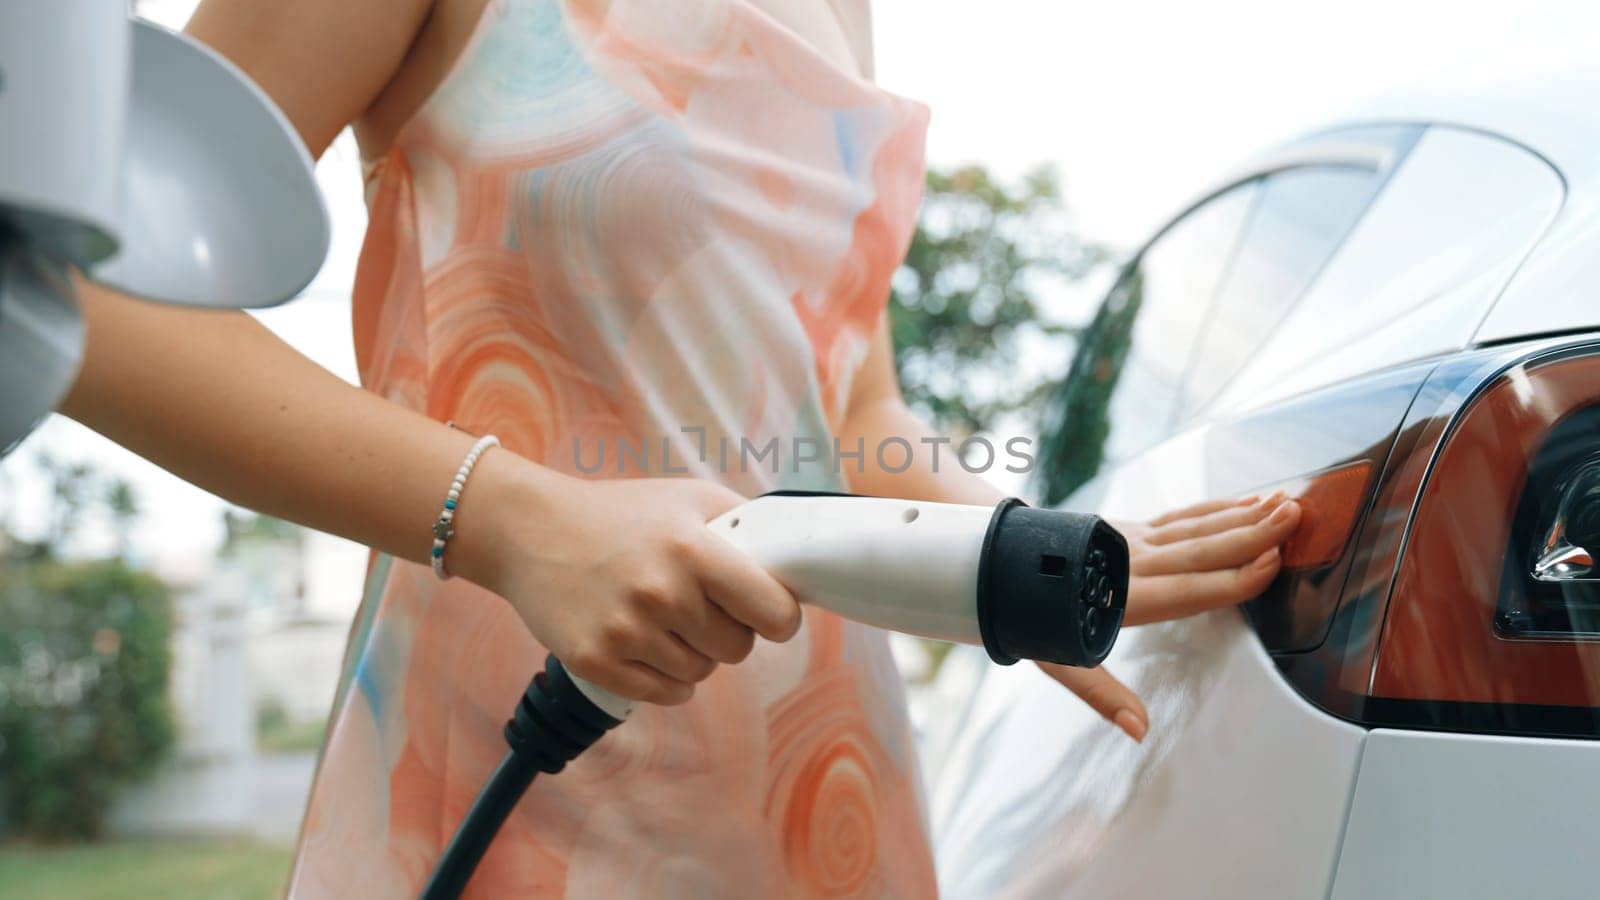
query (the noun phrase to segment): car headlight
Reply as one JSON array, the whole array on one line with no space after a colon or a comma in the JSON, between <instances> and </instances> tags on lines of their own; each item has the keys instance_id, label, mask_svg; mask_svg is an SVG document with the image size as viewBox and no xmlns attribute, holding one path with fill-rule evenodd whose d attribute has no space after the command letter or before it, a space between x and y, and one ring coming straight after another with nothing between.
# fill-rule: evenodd
<instances>
[{"instance_id":1,"label":"car headlight","mask_svg":"<svg viewBox=\"0 0 1600 900\"><path fill-rule=\"evenodd\" d=\"M1449 713L1478 721L1487 730L1564 734L1600 732L1600 576L1588 555L1600 543L1600 359L1588 348L1516 364L1486 383L1456 416L1431 464L1409 524L1371 674L1371 698L1456 705ZM1414 705L1415 725L1437 724Z\"/></svg>"}]
</instances>

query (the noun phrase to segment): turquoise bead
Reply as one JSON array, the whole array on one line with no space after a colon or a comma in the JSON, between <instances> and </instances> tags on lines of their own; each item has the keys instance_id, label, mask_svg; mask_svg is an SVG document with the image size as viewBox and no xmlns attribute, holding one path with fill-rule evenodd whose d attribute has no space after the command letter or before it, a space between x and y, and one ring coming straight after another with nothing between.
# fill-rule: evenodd
<instances>
[{"instance_id":1,"label":"turquoise bead","mask_svg":"<svg viewBox=\"0 0 1600 900\"><path fill-rule=\"evenodd\" d=\"M437 557L442 557L444 551L444 547L440 546L436 546L432 548L432 556Z\"/></svg>"}]
</instances>

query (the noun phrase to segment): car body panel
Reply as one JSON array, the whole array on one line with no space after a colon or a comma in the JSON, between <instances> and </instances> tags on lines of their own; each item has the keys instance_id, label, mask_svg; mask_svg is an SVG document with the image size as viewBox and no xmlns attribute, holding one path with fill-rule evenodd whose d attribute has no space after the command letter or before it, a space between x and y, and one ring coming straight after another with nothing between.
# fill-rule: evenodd
<instances>
[{"instance_id":1,"label":"car body panel","mask_svg":"<svg viewBox=\"0 0 1600 900\"><path fill-rule=\"evenodd\" d=\"M1600 796L1600 743L1376 729L1367 737L1331 895L1332 900L1435 897L1445 898L1576 897L1600 891L1590 848Z\"/></svg>"},{"instance_id":2,"label":"car body panel","mask_svg":"<svg viewBox=\"0 0 1600 900\"><path fill-rule=\"evenodd\" d=\"M943 896L954 898L1043 897L1261 897L1324 898L1365 731L1317 712L1276 676L1272 661L1235 610L1225 610L1186 620L1130 630L1123 636L1106 665L1145 699L1152 717L1149 737L1137 745L1032 666L994 667L974 648L957 648L952 665L972 665L979 673L973 708L963 711L963 727L932 775L936 854Z\"/></svg>"},{"instance_id":3,"label":"car body panel","mask_svg":"<svg viewBox=\"0 0 1600 900\"><path fill-rule=\"evenodd\" d=\"M997 669L970 648L956 648L940 679L953 695L931 705L948 719L930 724L926 767L932 789L931 816L942 889L950 897L1037 896L1132 897L1164 896L1324 897L1364 730L1320 712L1289 686L1239 610L1223 610L1192 618L1125 630L1105 666L1141 695L1151 715L1150 734L1137 746L1032 666ZM1317 392L1292 404L1186 430L1086 485L1068 506L1095 509L1115 519L1140 518L1210 497L1245 492L1360 458L1383 458L1429 366L1422 364ZM1161 865L1148 865L1152 847L1160 847Z\"/></svg>"}]
</instances>

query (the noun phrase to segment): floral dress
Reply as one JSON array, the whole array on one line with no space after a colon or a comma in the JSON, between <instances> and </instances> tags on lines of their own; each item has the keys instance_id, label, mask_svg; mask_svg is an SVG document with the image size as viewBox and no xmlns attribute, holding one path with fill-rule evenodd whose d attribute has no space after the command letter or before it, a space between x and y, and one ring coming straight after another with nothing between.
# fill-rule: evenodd
<instances>
[{"instance_id":1,"label":"floral dress","mask_svg":"<svg viewBox=\"0 0 1600 900\"><path fill-rule=\"evenodd\" d=\"M355 340L364 385L381 395L475 433L496 433L513 452L584 478L671 474L716 479L748 495L779 488L845 489L835 467L801 452L751 461L719 449L802 439L830 445L910 235L921 194L925 110L845 71L799 36L793 17L823 17L859 48L866 0L789 0L780 19L744 0L492 0L459 62L368 174L370 224L355 287ZM928 897L936 891L903 692L884 634L808 608L800 635L783 645L761 641L745 664L721 667L683 707L645 707L559 775L538 778L489 851L468 890L468 897ZM425 566L375 557L297 851L292 897L414 897L475 795L506 749L500 729L545 653L505 601L461 580L439 583Z\"/></svg>"}]
</instances>

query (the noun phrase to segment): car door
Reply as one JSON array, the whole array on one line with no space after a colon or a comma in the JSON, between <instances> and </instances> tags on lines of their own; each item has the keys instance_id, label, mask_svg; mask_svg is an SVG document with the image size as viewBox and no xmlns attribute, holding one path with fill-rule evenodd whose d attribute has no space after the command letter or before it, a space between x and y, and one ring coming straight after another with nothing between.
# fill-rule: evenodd
<instances>
[{"instance_id":1,"label":"car door","mask_svg":"<svg viewBox=\"0 0 1600 900\"><path fill-rule=\"evenodd\" d=\"M1296 146L1201 203L1154 239L1132 262L1097 314L1042 430L1039 494L1116 516L1141 517L1211 496L1249 491L1363 463L1365 479L1380 471L1418 387L1454 340L1452 316L1467 319L1494 295L1560 202L1559 179L1489 136L1453 131L1440 141L1421 126L1384 126L1332 132ZM1280 581L1269 604L1253 611L1256 633L1232 610L1126 632L1107 665L1142 695L1153 714L1150 736L1135 748L1034 670L988 668L975 653L952 656L949 680L978 684L970 692L954 686L942 706L960 724L930 727L931 810L941 879L949 896L1158 896L1321 897L1325 895L1365 730L1319 711L1280 676L1270 652L1320 642L1349 561L1341 545L1332 560ZM1511 166L1514 189L1443 197L1418 223L1415 202L1395 203L1376 220L1386 196L1427 195L1428 172L1404 170L1423 146ZM1307 308L1325 317L1340 302L1359 312L1367 290L1397 278L1410 289L1368 303L1353 336L1324 326L1328 346L1356 348L1317 376L1302 379L1279 348L1285 333L1300 335L1296 354L1314 364L1319 347ZM1436 334L1398 341L1371 336L1431 304ZM1411 257L1387 235L1404 216ZM1472 253L1443 252L1463 242L1477 242Z\"/></svg>"},{"instance_id":2,"label":"car door","mask_svg":"<svg viewBox=\"0 0 1600 900\"><path fill-rule=\"evenodd\" d=\"M1156 237L1129 265L1094 318L1044 430L1041 455L1044 494L1052 500L1076 491L1072 506L1126 508L1138 501L1192 495L1206 484L1204 456L1184 451L1177 427L1194 405L1191 372L1197 353L1225 352L1214 328L1233 325L1245 307L1259 317L1280 315L1315 276L1381 186L1398 156L1390 142L1360 145L1344 139L1327 142L1322 154L1302 146L1273 168L1236 181L1199 204ZM1204 650L1177 659L1164 631L1143 629L1124 635L1112 669L1143 695L1153 714L1151 736L1138 748L1100 728L1094 715L1033 670L985 668L956 735L931 734L933 742L945 740L931 798L940 878L951 897L994 896L1004 884L1029 896L1080 890L1153 897L1136 886L1149 875L1145 864L1091 865L1092 855L1049 853L1047 845L1080 848L1098 843L1093 834L1134 821L1169 857L1162 863L1179 872L1202 864L1184 862L1200 846L1174 830L1189 827L1183 816L1145 810L1155 798L1126 775L1166 755L1197 708L1195 701L1230 668L1237 673L1271 667L1231 614L1182 623L1182 640ZM1285 733L1280 754L1328 769L1347 785L1358 738L1355 728L1306 726ZM1260 679L1237 690L1241 703L1257 709L1298 704L1281 685ZM1327 851L1339 824L1334 811L1283 844ZM1184 780L1214 784L1215 796L1191 809L1225 809L1226 772L1213 771ZM1089 442L1052 445L1053 427L1093 436ZM1283 852L1275 865L1291 871L1307 864L1296 852ZM1381 136L1404 146L1416 129L1395 129ZM1218 300L1238 295L1238 309L1219 314ZM1024 851L1030 861L1025 874L1009 868ZM980 666L963 654L946 665ZM1157 467L1140 463L1157 455L1168 461ZM1233 726L1213 723L1217 738ZM1240 795L1273 788L1270 780ZM1019 709L1049 712L1017 716Z\"/></svg>"}]
</instances>

